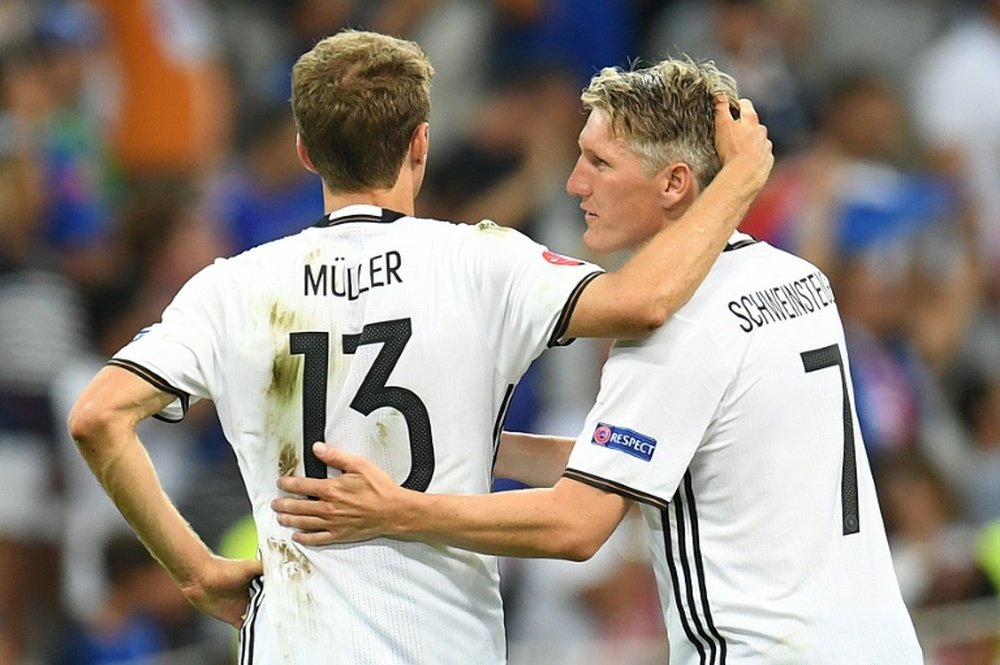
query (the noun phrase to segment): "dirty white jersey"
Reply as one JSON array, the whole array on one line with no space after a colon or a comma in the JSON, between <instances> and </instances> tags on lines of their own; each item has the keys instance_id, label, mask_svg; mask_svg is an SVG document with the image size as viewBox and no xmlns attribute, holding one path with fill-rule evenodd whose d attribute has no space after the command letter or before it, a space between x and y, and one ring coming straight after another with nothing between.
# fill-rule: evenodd
<instances>
[{"instance_id":1,"label":"dirty white jersey","mask_svg":"<svg viewBox=\"0 0 1000 665\"><path fill-rule=\"evenodd\" d=\"M255 581L249 615L241 635L241 664L496 664L506 660L496 558L444 546L388 540L324 547L302 547L291 540L292 531L278 524L269 503L280 495L275 483L281 475L327 477L328 469L311 454L311 444L320 439L374 461L405 487L425 492L482 494L489 492L496 443L513 388L532 360L548 345L559 344L578 296L600 268L552 253L518 232L485 222L472 226L410 217L371 206L356 205L334 212L316 226L208 266L185 285L157 323L139 335L109 362L135 373L178 398L161 416L177 420L194 398L212 399L239 465L252 506L264 568L263 581Z\"/></svg>"},{"instance_id":2,"label":"dirty white jersey","mask_svg":"<svg viewBox=\"0 0 1000 665\"><path fill-rule=\"evenodd\" d=\"M644 515L670 643L670 665L766 663L770 665L916 665L924 661L896 581L873 482L856 417L842 325L828 279L810 263L737 232L689 303L644 342L617 342L605 366L599 396L574 447L565 476L639 501Z\"/></svg>"}]
</instances>

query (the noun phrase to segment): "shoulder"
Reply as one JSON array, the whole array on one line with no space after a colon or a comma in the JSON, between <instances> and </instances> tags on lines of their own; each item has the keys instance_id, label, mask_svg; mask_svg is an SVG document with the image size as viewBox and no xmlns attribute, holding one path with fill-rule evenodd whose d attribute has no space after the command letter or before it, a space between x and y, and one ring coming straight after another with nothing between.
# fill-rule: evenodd
<instances>
[{"instance_id":1,"label":"shoulder","mask_svg":"<svg viewBox=\"0 0 1000 665\"><path fill-rule=\"evenodd\" d=\"M514 228L502 226L489 219L484 219L476 223L464 223L454 225L471 240L488 244L536 244L531 238Z\"/></svg>"},{"instance_id":2,"label":"shoulder","mask_svg":"<svg viewBox=\"0 0 1000 665\"><path fill-rule=\"evenodd\" d=\"M775 318L789 317L800 309L812 309L819 298L824 302L833 298L828 279L816 266L800 257L774 247L765 242L755 242L723 253L693 297L664 327L684 321L702 327L712 335L723 348L740 343L753 328L762 308Z\"/></svg>"}]
</instances>

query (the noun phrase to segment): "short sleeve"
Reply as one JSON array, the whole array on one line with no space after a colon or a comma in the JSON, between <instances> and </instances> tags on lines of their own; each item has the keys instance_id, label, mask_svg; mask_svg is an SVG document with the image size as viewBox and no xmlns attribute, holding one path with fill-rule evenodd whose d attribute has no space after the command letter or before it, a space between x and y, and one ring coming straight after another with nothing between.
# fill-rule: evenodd
<instances>
[{"instance_id":1,"label":"short sleeve","mask_svg":"<svg viewBox=\"0 0 1000 665\"><path fill-rule=\"evenodd\" d=\"M224 314L223 302L220 296L223 291L219 283L222 262L218 261L192 277L178 293L162 315L161 321L139 332L132 341L114 355L108 363L132 372L161 390L175 395L177 399L156 416L171 423L182 419L192 398L211 398L218 390L218 358Z\"/></svg>"},{"instance_id":2,"label":"short sleeve","mask_svg":"<svg viewBox=\"0 0 1000 665\"><path fill-rule=\"evenodd\" d=\"M642 342L618 343L605 365L598 397L575 444L567 465L566 477L656 505L665 505L672 497L711 425L732 378L732 372L708 329L676 315L649 339Z\"/></svg>"},{"instance_id":3,"label":"short sleeve","mask_svg":"<svg viewBox=\"0 0 1000 665\"><path fill-rule=\"evenodd\" d=\"M564 345L572 341L563 338L577 300L588 283L603 272L599 266L580 260L556 254L517 231L485 221L470 229L469 248L469 267L476 294L477 320L485 327L482 331L501 372L508 377L520 377L531 362L548 346Z\"/></svg>"}]
</instances>

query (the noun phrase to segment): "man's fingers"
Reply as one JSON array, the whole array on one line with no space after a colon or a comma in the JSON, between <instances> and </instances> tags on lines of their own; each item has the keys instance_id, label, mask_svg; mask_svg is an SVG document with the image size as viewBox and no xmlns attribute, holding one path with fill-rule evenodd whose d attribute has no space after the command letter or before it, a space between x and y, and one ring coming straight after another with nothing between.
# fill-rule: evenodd
<instances>
[{"instance_id":1,"label":"man's fingers","mask_svg":"<svg viewBox=\"0 0 1000 665\"><path fill-rule=\"evenodd\" d=\"M283 514L320 516L325 508L326 504L311 500L291 498L279 498L272 501L271 506L276 513Z\"/></svg>"},{"instance_id":2,"label":"man's fingers","mask_svg":"<svg viewBox=\"0 0 1000 665\"><path fill-rule=\"evenodd\" d=\"M284 526L309 532L322 530L327 526L323 519L317 517L302 515L278 514L277 521Z\"/></svg>"},{"instance_id":3,"label":"man's fingers","mask_svg":"<svg viewBox=\"0 0 1000 665\"><path fill-rule=\"evenodd\" d=\"M297 543L309 546L322 546L334 544L338 542L344 542L335 540L326 530L321 532L306 533L304 532L297 532L292 535L292 540Z\"/></svg>"},{"instance_id":4,"label":"man's fingers","mask_svg":"<svg viewBox=\"0 0 1000 665\"><path fill-rule=\"evenodd\" d=\"M246 560L246 568L245 573L248 580L258 576L263 575L263 561L256 559Z\"/></svg>"},{"instance_id":5,"label":"man's fingers","mask_svg":"<svg viewBox=\"0 0 1000 665\"><path fill-rule=\"evenodd\" d=\"M328 481L324 479L305 478L286 476L278 479L277 484L280 489L288 493L303 496L322 496Z\"/></svg>"},{"instance_id":6,"label":"man's fingers","mask_svg":"<svg viewBox=\"0 0 1000 665\"><path fill-rule=\"evenodd\" d=\"M314 455L328 466L338 469L345 472L349 472L357 470L367 462L365 458L347 453L323 442L315 442L312 448Z\"/></svg>"},{"instance_id":7,"label":"man's fingers","mask_svg":"<svg viewBox=\"0 0 1000 665\"><path fill-rule=\"evenodd\" d=\"M725 95L719 94L715 96L714 103L717 117L734 120L740 120L742 109L739 103L731 100Z\"/></svg>"},{"instance_id":8,"label":"man's fingers","mask_svg":"<svg viewBox=\"0 0 1000 665\"><path fill-rule=\"evenodd\" d=\"M752 101L746 98L742 98L739 100L740 114L740 118L752 118L755 122L758 121L758 116Z\"/></svg>"}]
</instances>

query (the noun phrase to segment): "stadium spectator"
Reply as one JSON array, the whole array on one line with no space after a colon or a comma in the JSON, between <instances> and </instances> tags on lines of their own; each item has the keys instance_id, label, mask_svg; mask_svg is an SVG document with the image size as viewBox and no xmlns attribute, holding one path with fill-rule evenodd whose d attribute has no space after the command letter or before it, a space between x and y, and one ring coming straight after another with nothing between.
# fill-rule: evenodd
<instances>
[{"instance_id":1,"label":"stadium spectator","mask_svg":"<svg viewBox=\"0 0 1000 665\"><path fill-rule=\"evenodd\" d=\"M233 129L232 83L224 67L214 34L213 15L204 0L146 0L135 2L120 2L116 0L93 0L104 16L108 38L116 55L120 76L121 98L113 129L114 154L127 179L138 179L166 175L209 175L225 156Z\"/></svg>"},{"instance_id":2,"label":"stadium spectator","mask_svg":"<svg viewBox=\"0 0 1000 665\"><path fill-rule=\"evenodd\" d=\"M957 21L943 35L927 46L926 50L914 63L913 112L922 138L930 147L930 164L957 183L969 209L970 230L989 279L995 287L1000 283L1000 177L996 166L1000 157L1000 118L987 110L1000 102L1000 80L994 75L1000 65L1000 0L975 0L976 12Z\"/></svg>"},{"instance_id":3,"label":"stadium spectator","mask_svg":"<svg viewBox=\"0 0 1000 665\"><path fill-rule=\"evenodd\" d=\"M4 486L5 498L0 504L0 664L19 663L41 639L39 627L50 626L56 613L58 557L57 536L60 527L52 409L47 390L60 367L82 349L86 339L84 309L72 282L56 269L51 258L36 241L44 195L39 157L28 131L45 99L44 86L33 85L30 77L39 75L38 63L26 60L31 55L20 51L14 60L0 58L0 459L0 486Z\"/></svg>"},{"instance_id":4,"label":"stadium spectator","mask_svg":"<svg viewBox=\"0 0 1000 665\"><path fill-rule=\"evenodd\" d=\"M102 548L103 576L109 581L109 591L103 600L90 606L86 619L71 624L62 637L61 652L56 661L57 665L140 665L156 662L175 646L170 629L191 616L192 609L166 573L131 533L119 530L109 535Z\"/></svg>"},{"instance_id":5,"label":"stadium spectator","mask_svg":"<svg viewBox=\"0 0 1000 665\"><path fill-rule=\"evenodd\" d=\"M231 242L232 254L296 232L308 226L323 211L322 186L318 177L302 168L295 151L296 128L294 119L285 104L261 109L246 120L245 158L232 171L222 177L215 194L218 200L211 204Z\"/></svg>"}]
</instances>

